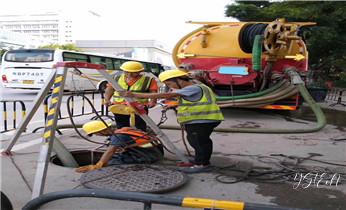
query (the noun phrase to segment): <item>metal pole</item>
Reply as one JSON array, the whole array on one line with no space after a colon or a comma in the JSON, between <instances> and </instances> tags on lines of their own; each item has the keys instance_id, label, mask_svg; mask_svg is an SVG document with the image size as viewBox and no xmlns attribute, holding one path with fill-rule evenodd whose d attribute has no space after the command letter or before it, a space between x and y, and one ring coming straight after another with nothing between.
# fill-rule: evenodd
<instances>
[{"instance_id":1,"label":"metal pole","mask_svg":"<svg viewBox=\"0 0 346 210\"><path fill-rule=\"evenodd\" d=\"M55 136L55 132L59 113L61 103L63 95L64 87L67 71L67 67L57 67L56 75L54 82L54 87L52 93L49 111L47 116L45 128L42 140L42 143L39 155L37 168L35 176L34 185L33 187L32 198L36 198L43 194L46 178L49 160L52 149Z\"/></svg>"},{"instance_id":2,"label":"metal pole","mask_svg":"<svg viewBox=\"0 0 346 210\"><path fill-rule=\"evenodd\" d=\"M27 126L32 118L36 112L52 86L54 82L54 76L56 72L53 68L52 71L48 78L48 81L38 94L35 99L34 105L31 110L22 121L18 127L18 128L16 131L16 132L12 138L10 143L4 152L6 154L10 154L12 147L13 147L20 136L26 129Z\"/></svg>"},{"instance_id":3,"label":"metal pole","mask_svg":"<svg viewBox=\"0 0 346 210\"><path fill-rule=\"evenodd\" d=\"M158 138L162 140L164 144L165 144L175 153L178 158L184 162L189 162L187 158L182 154L180 150L178 150L175 146L169 139L167 135L160 130L160 129L155 123L148 115L144 114L140 114L139 116L146 122L153 131L157 134ZM123 91L123 90L119 85L112 77L112 76L108 74L105 70L99 70L99 71L107 80L113 87L116 91ZM133 98L125 97L124 98L125 100L130 103L135 101Z\"/></svg>"}]
</instances>

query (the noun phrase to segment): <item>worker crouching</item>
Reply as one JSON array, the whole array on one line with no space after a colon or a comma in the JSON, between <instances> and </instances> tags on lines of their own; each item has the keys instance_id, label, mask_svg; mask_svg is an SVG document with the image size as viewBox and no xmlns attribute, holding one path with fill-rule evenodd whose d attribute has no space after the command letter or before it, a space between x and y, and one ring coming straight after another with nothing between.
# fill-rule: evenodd
<instances>
[{"instance_id":1,"label":"worker crouching","mask_svg":"<svg viewBox=\"0 0 346 210\"><path fill-rule=\"evenodd\" d=\"M107 136L110 142L109 146L100 159L95 165L90 165L79 167L76 171L82 173L93 170L99 169L108 165L123 164L153 163L163 158L163 146L155 136L137 129L132 128L128 127L124 127L120 129L116 129L112 128L110 123L106 125L104 122L98 121L92 121L83 125L83 130L89 135Z\"/></svg>"}]
</instances>

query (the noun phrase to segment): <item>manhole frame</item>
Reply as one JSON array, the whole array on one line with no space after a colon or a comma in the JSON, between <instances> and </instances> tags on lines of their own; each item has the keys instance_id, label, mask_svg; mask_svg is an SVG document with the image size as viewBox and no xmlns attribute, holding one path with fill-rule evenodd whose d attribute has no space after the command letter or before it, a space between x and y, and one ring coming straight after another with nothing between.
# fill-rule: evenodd
<instances>
[{"instance_id":1,"label":"manhole frame","mask_svg":"<svg viewBox=\"0 0 346 210\"><path fill-rule=\"evenodd\" d=\"M97 171L101 170L105 170L106 168L115 167L129 167L134 166L147 167L145 166L164 168L164 169L173 171L177 173L182 176L182 180L178 183L172 186L157 190L134 191L125 191L128 192L135 192L154 193L164 193L172 191L176 189L178 189L184 185L189 181L189 177L184 173L179 171L163 165L151 164L123 164L121 165L113 165L96 170L92 171L86 173L81 176L80 181L81 185L89 189L105 189L117 191L122 191L126 192L123 190L119 190L108 188L103 188L99 186L95 185L90 185L90 183L94 180L85 182L82 181L86 181L82 178L91 174L89 173L97 173ZM104 177L107 178L107 176Z\"/></svg>"}]
</instances>

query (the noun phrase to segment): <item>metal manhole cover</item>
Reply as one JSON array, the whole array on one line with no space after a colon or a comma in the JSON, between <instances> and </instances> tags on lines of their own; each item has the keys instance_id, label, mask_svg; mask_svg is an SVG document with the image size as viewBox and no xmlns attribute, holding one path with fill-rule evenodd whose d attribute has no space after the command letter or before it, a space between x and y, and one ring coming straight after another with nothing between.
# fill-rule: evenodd
<instances>
[{"instance_id":1,"label":"metal manhole cover","mask_svg":"<svg viewBox=\"0 0 346 210\"><path fill-rule=\"evenodd\" d=\"M87 188L100 189L106 189L120 191L145 192L157 193L166 192L177 188L183 185L187 182L187 176L183 173L176 170L170 169L163 166L153 165L135 165L117 165L111 166L88 172L82 175L80 180L82 185Z\"/></svg>"}]
</instances>

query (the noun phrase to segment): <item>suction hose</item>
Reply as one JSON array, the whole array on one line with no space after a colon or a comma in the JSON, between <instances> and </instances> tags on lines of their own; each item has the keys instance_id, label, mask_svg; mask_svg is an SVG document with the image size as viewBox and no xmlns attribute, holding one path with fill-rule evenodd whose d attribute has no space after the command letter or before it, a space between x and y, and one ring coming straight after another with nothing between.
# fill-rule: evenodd
<instances>
[{"instance_id":1,"label":"suction hose","mask_svg":"<svg viewBox=\"0 0 346 210\"><path fill-rule=\"evenodd\" d=\"M287 82L286 80L282 80L273 86L265 90L258 92L244 95L234 96L216 96L216 100L219 102L223 101L232 100L248 98L252 98L261 96L269 93L276 90L286 83Z\"/></svg>"},{"instance_id":2,"label":"suction hose","mask_svg":"<svg viewBox=\"0 0 346 210\"><path fill-rule=\"evenodd\" d=\"M314 113L316 117L317 121L317 125L312 128L307 128L285 129L271 129L267 128L263 129L243 128L217 128L213 131L219 132L223 132L246 133L266 133L270 134L287 133L306 133L315 132L321 130L326 124L326 119L324 114L321 109L318 105L313 99L305 87L304 83L301 79L295 68L289 67L285 71L290 77L293 85L297 86L299 92ZM161 129L180 130L180 126L165 126L161 125L160 127Z\"/></svg>"}]
</instances>

